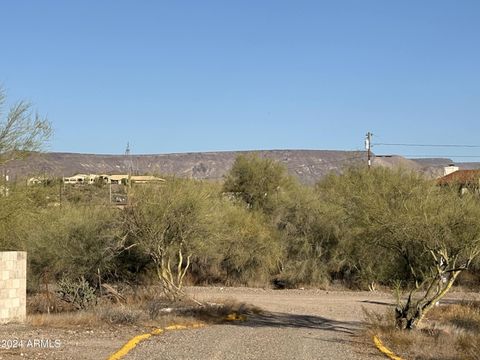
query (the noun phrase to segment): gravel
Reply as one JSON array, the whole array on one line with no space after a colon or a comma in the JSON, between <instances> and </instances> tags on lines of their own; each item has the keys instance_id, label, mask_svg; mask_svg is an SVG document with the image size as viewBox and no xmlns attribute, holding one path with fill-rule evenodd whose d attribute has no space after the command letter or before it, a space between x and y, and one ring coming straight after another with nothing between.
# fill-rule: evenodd
<instances>
[{"instance_id":1,"label":"gravel","mask_svg":"<svg viewBox=\"0 0 480 360\"><path fill-rule=\"evenodd\" d=\"M364 315L363 309L385 311L393 302L392 294L379 292L330 291L316 290L278 290L251 288L190 287L187 292L198 300L211 302L234 301L248 303L264 309L260 315L249 315L247 321L208 326L200 329L168 331L142 342L126 356L124 360L143 359L209 359L383 359L383 357L364 336L359 335ZM61 360L92 359L105 359L120 348L133 336L151 331L147 328L135 326L104 326L91 327L67 325L61 328L41 327L9 324L0 326L0 360L15 359ZM480 298L478 294L454 292L441 302L446 303L468 298ZM14 348L2 347L2 340L23 340L23 346ZM45 340L36 346L27 347L29 341Z\"/></svg>"},{"instance_id":2,"label":"gravel","mask_svg":"<svg viewBox=\"0 0 480 360\"><path fill-rule=\"evenodd\" d=\"M370 309L382 309L389 305L392 298L390 294L380 293L309 290L285 290L230 288L208 288L194 287L189 289L189 293L199 300L216 302L233 300L258 306L264 310L262 314L249 316L247 321L228 324L213 325L200 329L168 332L141 344L125 358L129 360L152 359L233 359L379 359L383 357L369 344L365 344L365 338L358 334L363 318L363 307Z\"/></svg>"}]
</instances>

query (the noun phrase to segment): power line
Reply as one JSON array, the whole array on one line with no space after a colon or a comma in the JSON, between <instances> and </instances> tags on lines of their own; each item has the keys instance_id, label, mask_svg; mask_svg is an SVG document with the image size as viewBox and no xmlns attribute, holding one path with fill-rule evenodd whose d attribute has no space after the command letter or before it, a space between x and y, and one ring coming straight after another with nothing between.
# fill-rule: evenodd
<instances>
[{"instance_id":1,"label":"power line","mask_svg":"<svg viewBox=\"0 0 480 360\"><path fill-rule=\"evenodd\" d=\"M480 158L480 155L444 155L428 154L424 155L410 154L395 154L395 156L410 157L415 157L434 158ZM382 157L382 155L375 155L378 157Z\"/></svg>"},{"instance_id":2,"label":"power line","mask_svg":"<svg viewBox=\"0 0 480 360\"><path fill-rule=\"evenodd\" d=\"M461 148L480 148L480 145L476 145L456 144L426 144L404 143L375 143L371 145L374 146L392 146L413 147L440 147Z\"/></svg>"}]
</instances>

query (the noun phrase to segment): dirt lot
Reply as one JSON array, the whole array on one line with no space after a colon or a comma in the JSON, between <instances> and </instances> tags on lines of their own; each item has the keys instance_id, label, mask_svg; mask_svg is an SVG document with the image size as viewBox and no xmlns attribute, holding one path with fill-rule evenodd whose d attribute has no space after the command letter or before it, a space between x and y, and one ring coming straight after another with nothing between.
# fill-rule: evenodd
<instances>
[{"instance_id":1,"label":"dirt lot","mask_svg":"<svg viewBox=\"0 0 480 360\"><path fill-rule=\"evenodd\" d=\"M382 359L379 353L363 338L357 335L364 317L362 308L382 310L392 303L392 295L385 293L307 290L271 290L244 288L211 288L193 287L188 289L189 293L197 299L211 301L234 300L255 305L265 310L262 314L251 316L244 322L208 326L200 329L168 332L151 338L134 349L125 359L249 359L264 358L287 359ZM106 326L86 328L67 324L58 328L11 325L0 326L0 359L106 359L132 337L150 329L132 326ZM450 298L463 298L463 294L454 294Z\"/></svg>"}]
</instances>

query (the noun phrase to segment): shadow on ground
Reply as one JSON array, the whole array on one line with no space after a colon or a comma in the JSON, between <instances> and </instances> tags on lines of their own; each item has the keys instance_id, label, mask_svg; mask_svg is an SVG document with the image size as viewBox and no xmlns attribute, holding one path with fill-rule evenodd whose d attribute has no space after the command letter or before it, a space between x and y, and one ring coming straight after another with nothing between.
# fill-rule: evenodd
<instances>
[{"instance_id":1,"label":"shadow on ground","mask_svg":"<svg viewBox=\"0 0 480 360\"><path fill-rule=\"evenodd\" d=\"M391 306L395 306L395 304L391 302L374 301L370 300L362 300L358 302L365 303L378 305Z\"/></svg>"},{"instance_id":2,"label":"shadow on ground","mask_svg":"<svg viewBox=\"0 0 480 360\"><path fill-rule=\"evenodd\" d=\"M234 321L232 324L251 327L276 327L314 329L353 334L362 327L362 323L356 321L352 322L338 321L318 316L295 314L272 312L263 312L259 314L247 314L248 320L246 321Z\"/></svg>"},{"instance_id":3,"label":"shadow on ground","mask_svg":"<svg viewBox=\"0 0 480 360\"><path fill-rule=\"evenodd\" d=\"M319 316L271 312L263 312L259 314L247 314L247 321L233 321L229 325L257 328L262 327L285 328L295 328L299 329L328 331L337 334L332 337L326 337L325 334L307 331L302 337L323 342L327 342L337 344L334 346L345 345L350 346L352 351L361 358L369 357L373 359L382 358L370 343L366 342L361 330L363 327L364 323L360 321L342 321L334 320Z\"/></svg>"}]
</instances>

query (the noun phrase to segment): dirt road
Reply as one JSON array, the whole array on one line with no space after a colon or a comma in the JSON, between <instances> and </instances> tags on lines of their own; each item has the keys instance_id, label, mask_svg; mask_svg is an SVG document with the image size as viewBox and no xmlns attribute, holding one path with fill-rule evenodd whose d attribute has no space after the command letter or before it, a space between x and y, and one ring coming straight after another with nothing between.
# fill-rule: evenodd
<instances>
[{"instance_id":1,"label":"dirt road","mask_svg":"<svg viewBox=\"0 0 480 360\"><path fill-rule=\"evenodd\" d=\"M381 310L391 303L391 295L381 293L324 291L312 290L284 290L280 291L257 289L231 288L190 288L189 293L199 300L218 301L230 299L255 305L266 311L260 315L250 316L247 321L223 325L213 325L201 329L171 332L154 338L140 345L125 358L129 360L154 359L313 359L383 359L380 354L358 334L364 317L362 308Z\"/></svg>"},{"instance_id":2,"label":"dirt road","mask_svg":"<svg viewBox=\"0 0 480 360\"><path fill-rule=\"evenodd\" d=\"M229 299L254 305L263 309L261 315L249 316L247 321L218 325L210 325L200 329L166 332L142 342L126 356L124 360L171 359L337 359L383 359L368 340L357 335L364 317L362 307L383 311L392 300L391 295L382 293L307 290L269 290L249 288L230 288L194 287L188 289L189 294L202 301L220 302ZM0 339L30 341L45 340L31 348L25 343L19 348L0 348L0 359L49 359L54 360L105 359L121 347L131 338L148 330L143 327L125 326L79 326L67 324L64 328L36 327L25 325L0 325Z\"/></svg>"}]
</instances>

